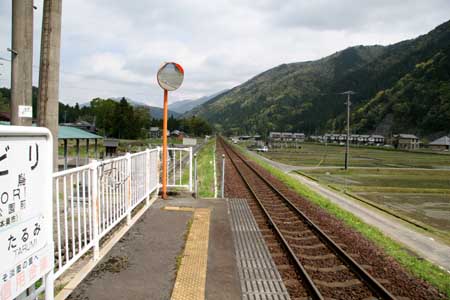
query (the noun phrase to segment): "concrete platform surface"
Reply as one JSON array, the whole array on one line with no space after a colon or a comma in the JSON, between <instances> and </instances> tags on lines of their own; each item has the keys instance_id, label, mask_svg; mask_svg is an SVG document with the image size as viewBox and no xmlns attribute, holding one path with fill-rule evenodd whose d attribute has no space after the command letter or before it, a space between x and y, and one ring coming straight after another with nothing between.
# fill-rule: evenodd
<instances>
[{"instance_id":1,"label":"concrete platform surface","mask_svg":"<svg viewBox=\"0 0 450 300\"><path fill-rule=\"evenodd\" d=\"M157 200L152 206L142 217L114 247L75 290L69 298L74 300L155 299L170 299L176 276L177 258L183 251L188 222L192 217L192 211L173 211L163 210L164 206L203 207L211 208L211 219L209 231L209 240L205 299L241 299L241 292L229 219L226 200L221 199L205 200L197 200L190 198L177 199L175 198L167 201Z\"/></svg>"}]
</instances>

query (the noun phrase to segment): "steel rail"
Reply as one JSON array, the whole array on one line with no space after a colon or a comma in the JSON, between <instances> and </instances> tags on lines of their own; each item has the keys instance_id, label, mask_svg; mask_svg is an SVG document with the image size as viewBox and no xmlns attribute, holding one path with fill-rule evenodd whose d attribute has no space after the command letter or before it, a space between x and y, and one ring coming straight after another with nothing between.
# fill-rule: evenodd
<instances>
[{"instance_id":1,"label":"steel rail","mask_svg":"<svg viewBox=\"0 0 450 300\"><path fill-rule=\"evenodd\" d=\"M310 294L313 299L323 300L324 298L318 289L302 264L297 257L278 227L275 223L270 215L253 189L236 164L236 162L232 159L230 154L224 144L222 144L224 151L226 152L232 163L249 190L250 190L258 205L262 210L264 214L275 231L277 236L281 242L282 246L286 249L286 251L295 268L302 278Z\"/></svg>"},{"instance_id":2,"label":"steel rail","mask_svg":"<svg viewBox=\"0 0 450 300\"><path fill-rule=\"evenodd\" d=\"M228 147L238 158L262 180L277 194L299 215L310 229L315 233L317 237L333 251L336 255L339 258L367 285L374 294L384 299L388 299L392 300L396 299L393 295L372 276L339 246L310 219L291 202L288 198L263 176L250 164L247 161L244 157L230 146L222 139L221 142L225 150Z\"/></svg>"}]
</instances>

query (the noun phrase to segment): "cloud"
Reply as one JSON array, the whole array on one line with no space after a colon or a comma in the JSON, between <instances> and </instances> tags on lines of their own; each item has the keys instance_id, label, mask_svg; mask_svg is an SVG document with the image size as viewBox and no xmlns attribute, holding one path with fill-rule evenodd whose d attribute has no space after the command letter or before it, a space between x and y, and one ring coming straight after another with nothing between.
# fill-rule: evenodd
<instances>
[{"instance_id":1,"label":"cloud","mask_svg":"<svg viewBox=\"0 0 450 300\"><path fill-rule=\"evenodd\" d=\"M371 0L358 2L347 0L319 0L315 1L293 0L261 0L257 1L243 0L191 0L151 0L63 0L60 100L68 103L85 102L95 97L109 97L124 96L154 105L161 105L162 92L156 81L156 72L163 61L176 61L183 65L185 72L185 81L180 89L171 93L171 101L208 95L239 84L267 69L283 63L317 59L352 45L363 44L389 44L425 33L449 18L450 2L445 0L407 0L403 1ZM0 44L5 46L0 51L0 57L10 57L5 49L11 42L11 1L0 1ZM35 0L35 46L34 65L39 66L39 47L42 10L42 0ZM0 69L0 85L9 85L9 66L6 62ZM37 68L34 68L34 81L37 85Z\"/></svg>"}]
</instances>

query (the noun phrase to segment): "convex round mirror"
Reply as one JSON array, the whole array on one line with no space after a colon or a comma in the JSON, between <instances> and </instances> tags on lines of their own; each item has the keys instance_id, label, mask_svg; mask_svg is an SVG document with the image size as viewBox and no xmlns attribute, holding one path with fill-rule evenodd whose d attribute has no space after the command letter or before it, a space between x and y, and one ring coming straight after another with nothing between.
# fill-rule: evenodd
<instances>
[{"instance_id":1,"label":"convex round mirror","mask_svg":"<svg viewBox=\"0 0 450 300\"><path fill-rule=\"evenodd\" d=\"M169 91L173 91L179 88L183 82L184 76L184 71L182 67L178 64L173 62L164 63L157 73L157 79L160 86L164 89Z\"/></svg>"}]
</instances>

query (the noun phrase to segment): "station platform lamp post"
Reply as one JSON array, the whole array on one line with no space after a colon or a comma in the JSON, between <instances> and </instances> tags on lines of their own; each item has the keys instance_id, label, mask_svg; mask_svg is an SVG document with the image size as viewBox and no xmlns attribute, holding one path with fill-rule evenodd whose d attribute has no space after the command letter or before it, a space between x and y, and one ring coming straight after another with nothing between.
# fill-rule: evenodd
<instances>
[{"instance_id":1,"label":"station platform lamp post","mask_svg":"<svg viewBox=\"0 0 450 300\"><path fill-rule=\"evenodd\" d=\"M162 175L162 198L167 200L167 174L168 170L167 165L168 154L167 135L168 109L168 92L173 91L179 88L183 82L184 76L184 72L183 68L179 64L172 62L167 62L162 65L158 71L157 76L157 81L160 86L164 91L164 97L163 120L163 143L162 162L163 160L162 168L163 166Z\"/></svg>"}]
</instances>

